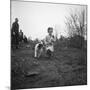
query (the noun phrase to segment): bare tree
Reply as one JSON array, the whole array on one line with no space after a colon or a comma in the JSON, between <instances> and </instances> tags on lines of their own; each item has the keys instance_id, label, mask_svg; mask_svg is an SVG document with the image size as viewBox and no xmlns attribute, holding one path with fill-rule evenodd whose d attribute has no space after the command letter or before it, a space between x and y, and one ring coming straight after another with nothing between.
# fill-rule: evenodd
<instances>
[{"instance_id":1,"label":"bare tree","mask_svg":"<svg viewBox=\"0 0 90 90\"><path fill-rule=\"evenodd\" d=\"M86 24L87 26L86 19L86 14L85 10L80 11L82 12L74 13L75 14L71 13L70 16L71 17L66 17L66 22L65 23L68 30L68 33L70 37L74 36L75 35L79 35L84 37L86 33Z\"/></svg>"}]
</instances>

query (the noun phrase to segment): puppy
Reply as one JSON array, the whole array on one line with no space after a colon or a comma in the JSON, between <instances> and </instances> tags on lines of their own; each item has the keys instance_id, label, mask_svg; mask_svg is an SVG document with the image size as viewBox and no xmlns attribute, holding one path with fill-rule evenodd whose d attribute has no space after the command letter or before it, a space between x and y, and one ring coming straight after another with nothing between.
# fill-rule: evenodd
<instances>
[{"instance_id":1,"label":"puppy","mask_svg":"<svg viewBox=\"0 0 90 90\"><path fill-rule=\"evenodd\" d=\"M43 51L43 42L39 42L41 43L37 43L35 46L35 50L34 55L35 58L39 58L41 55Z\"/></svg>"}]
</instances>

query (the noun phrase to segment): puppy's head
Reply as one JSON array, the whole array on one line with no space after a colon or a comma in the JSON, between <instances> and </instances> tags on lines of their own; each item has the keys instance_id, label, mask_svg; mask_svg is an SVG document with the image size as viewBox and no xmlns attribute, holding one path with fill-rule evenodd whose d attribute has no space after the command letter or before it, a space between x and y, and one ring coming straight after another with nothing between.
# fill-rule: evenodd
<instances>
[{"instance_id":1,"label":"puppy's head","mask_svg":"<svg viewBox=\"0 0 90 90\"><path fill-rule=\"evenodd\" d=\"M43 44L41 43L39 43L38 48L39 49L43 48Z\"/></svg>"},{"instance_id":2,"label":"puppy's head","mask_svg":"<svg viewBox=\"0 0 90 90\"><path fill-rule=\"evenodd\" d=\"M42 39L39 43L38 48L39 49L43 48L45 45L44 41Z\"/></svg>"}]
</instances>

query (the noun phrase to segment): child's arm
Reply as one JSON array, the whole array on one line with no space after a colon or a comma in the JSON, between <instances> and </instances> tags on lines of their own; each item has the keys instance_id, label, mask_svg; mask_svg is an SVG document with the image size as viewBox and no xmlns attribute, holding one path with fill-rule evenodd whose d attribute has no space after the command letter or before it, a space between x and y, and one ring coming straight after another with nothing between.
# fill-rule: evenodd
<instances>
[{"instance_id":1,"label":"child's arm","mask_svg":"<svg viewBox=\"0 0 90 90\"><path fill-rule=\"evenodd\" d=\"M44 38L45 45L52 45L52 41L50 40L48 36L46 36L45 40Z\"/></svg>"},{"instance_id":2,"label":"child's arm","mask_svg":"<svg viewBox=\"0 0 90 90\"><path fill-rule=\"evenodd\" d=\"M51 41L54 42L56 41L56 36L55 38L53 34Z\"/></svg>"},{"instance_id":3,"label":"child's arm","mask_svg":"<svg viewBox=\"0 0 90 90\"><path fill-rule=\"evenodd\" d=\"M47 36L46 36L44 40L44 43L47 44L48 43Z\"/></svg>"}]
</instances>

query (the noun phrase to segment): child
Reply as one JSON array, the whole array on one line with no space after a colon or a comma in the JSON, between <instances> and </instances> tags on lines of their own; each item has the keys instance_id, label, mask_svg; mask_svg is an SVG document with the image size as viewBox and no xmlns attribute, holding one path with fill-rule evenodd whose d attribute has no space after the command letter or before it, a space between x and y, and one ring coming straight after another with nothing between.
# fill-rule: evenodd
<instances>
[{"instance_id":1,"label":"child","mask_svg":"<svg viewBox=\"0 0 90 90\"><path fill-rule=\"evenodd\" d=\"M52 26L51 28L50 26L48 29L48 34L45 39L44 41L46 46L46 52L48 56L48 57L52 57L51 56L54 51L54 43L56 40L54 36L53 34L52 36L53 30Z\"/></svg>"}]
</instances>

